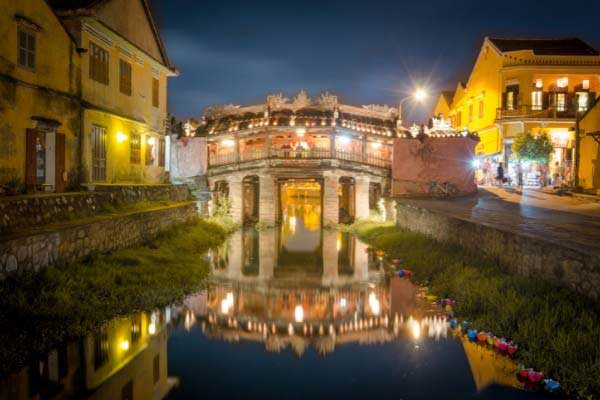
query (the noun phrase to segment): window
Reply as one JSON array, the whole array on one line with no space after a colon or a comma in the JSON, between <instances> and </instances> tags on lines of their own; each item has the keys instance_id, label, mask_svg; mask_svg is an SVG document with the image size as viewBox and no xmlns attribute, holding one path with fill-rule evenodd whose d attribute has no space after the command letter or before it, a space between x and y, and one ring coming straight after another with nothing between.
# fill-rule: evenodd
<instances>
[{"instance_id":1,"label":"window","mask_svg":"<svg viewBox=\"0 0 600 400\"><path fill-rule=\"evenodd\" d=\"M566 94L564 93L557 93L556 96L556 107L557 111L561 112L566 111Z\"/></svg>"},{"instance_id":2,"label":"window","mask_svg":"<svg viewBox=\"0 0 600 400\"><path fill-rule=\"evenodd\" d=\"M518 106L519 86L518 84L506 85L506 89L504 105L506 110L516 110Z\"/></svg>"},{"instance_id":3,"label":"window","mask_svg":"<svg viewBox=\"0 0 600 400\"><path fill-rule=\"evenodd\" d=\"M139 314L132 316L131 333L131 342L134 344L138 342L141 337L142 323L142 319L140 314Z\"/></svg>"},{"instance_id":4,"label":"window","mask_svg":"<svg viewBox=\"0 0 600 400\"><path fill-rule=\"evenodd\" d=\"M132 93L132 75L131 64L121 58L119 61L119 82L120 92L130 97Z\"/></svg>"},{"instance_id":5,"label":"window","mask_svg":"<svg viewBox=\"0 0 600 400\"><path fill-rule=\"evenodd\" d=\"M160 358L158 354L154 356L153 363L153 383L155 384L159 381L160 375Z\"/></svg>"},{"instance_id":6,"label":"window","mask_svg":"<svg viewBox=\"0 0 600 400\"><path fill-rule=\"evenodd\" d=\"M109 83L109 56L108 52L99 46L91 42L90 41L89 58L89 78L103 84L108 85Z\"/></svg>"},{"instance_id":7,"label":"window","mask_svg":"<svg viewBox=\"0 0 600 400\"><path fill-rule=\"evenodd\" d=\"M106 181L106 128L94 125L92 127L92 181Z\"/></svg>"},{"instance_id":8,"label":"window","mask_svg":"<svg viewBox=\"0 0 600 400\"><path fill-rule=\"evenodd\" d=\"M159 139L158 144L159 144L158 151L158 162L160 167L164 167L165 165L165 139Z\"/></svg>"},{"instance_id":9,"label":"window","mask_svg":"<svg viewBox=\"0 0 600 400\"><path fill-rule=\"evenodd\" d=\"M130 143L130 163L133 164L140 164L141 158L141 139L140 135L136 133L132 133Z\"/></svg>"},{"instance_id":10,"label":"window","mask_svg":"<svg viewBox=\"0 0 600 400\"><path fill-rule=\"evenodd\" d=\"M532 98L531 102L532 106L532 110L542 110L543 106L543 92L541 91L533 91L532 94Z\"/></svg>"},{"instance_id":11,"label":"window","mask_svg":"<svg viewBox=\"0 0 600 400\"><path fill-rule=\"evenodd\" d=\"M157 78L153 78L152 81L152 103L153 107L158 107L159 105L159 81Z\"/></svg>"},{"instance_id":12,"label":"window","mask_svg":"<svg viewBox=\"0 0 600 400\"><path fill-rule=\"evenodd\" d=\"M579 112L582 112L587 110L589 99L589 93L587 92L577 92L577 107Z\"/></svg>"},{"instance_id":13,"label":"window","mask_svg":"<svg viewBox=\"0 0 600 400\"><path fill-rule=\"evenodd\" d=\"M470 104L469 107L469 122L472 122L473 120L473 104Z\"/></svg>"},{"instance_id":14,"label":"window","mask_svg":"<svg viewBox=\"0 0 600 400\"><path fill-rule=\"evenodd\" d=\"M481 120L484 116L484 102L485 101L481 100L479 102L479 109L478 116Z\"/></svg>"},{"instance_id":15,"label":"window","mask_svg":"<svg viewBox=\"0 0 600 400\"><path fill-rule=\"evenodd\" d=\"M102 328L101 330L97 332L94 336L94 366L96 370L97 370L108 362L109 350L108 333L106 328Z\"/></svg>"},{"instance_id":16,"label":"window","mask_svg":"<svg viewBox=\"0 0 600 400\"><path fill-rule=\"evenodd\" d=\"M18 30L18 62L19 66L30 69L34 70L36 61L35 57L36 45L36 37L34 32L28 29L20 27Z\"/></svg>"},{"instance_id":17,"label":"window","mask_svg":"<svg viewBox=\"0 0 600 400\"><path fill-rule=\"evenodd\" d=\"M506 93L506 109L509 110L514 110L514 92L511 91Z\"/></svg>"},{"instance_id":18,"label":"window","mask_svg":"<svg viewBox=\"0 0 600 400\"><path fill-rule=\"evenodd\" d=\"M153 165L155 157L154 156L154 150L155 138L151 137L147 137L146 141L145 156L145 164L148 165Z\"/></svg>"}]
</instances>

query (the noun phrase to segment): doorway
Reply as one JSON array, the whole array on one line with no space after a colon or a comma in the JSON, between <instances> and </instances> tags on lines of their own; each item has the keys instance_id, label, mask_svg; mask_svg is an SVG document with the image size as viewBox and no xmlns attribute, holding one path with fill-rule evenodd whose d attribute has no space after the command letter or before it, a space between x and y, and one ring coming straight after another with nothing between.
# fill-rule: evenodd
<instances>
[{"instance_id":1,"label":"doorway","mask_svg":"<svg viewBox=\"0 0 600 400\"><path fill-rule=\"evenodd\" d=\"M65 134L57 133L55 129L38 129L27 129L26 134L26 152L25 156L26 160L25 183L28 192L35 192L39 191L48 192L61 192L65 190L65 184L66 180L65 171Z\"/></svg>"}]
</instances>

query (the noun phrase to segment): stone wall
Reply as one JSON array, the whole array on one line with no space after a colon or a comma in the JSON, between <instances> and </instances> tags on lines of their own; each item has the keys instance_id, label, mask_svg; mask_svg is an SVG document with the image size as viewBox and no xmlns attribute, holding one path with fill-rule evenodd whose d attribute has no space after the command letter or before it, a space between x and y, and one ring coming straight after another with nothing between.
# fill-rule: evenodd
<instances>
[{"instance_id":1,"label":"stone wall","mask_svg":"<svg viewBox=\"0 0 600 400\"><path fill-rule=\"evenodd\" d=\"M107 185L98 185L91 187L95 191L71 193L32 195L0 198L0 235L47 224L69 220L75 217L86 217L94 215L107 208L144 201L187 201L189 196L189 189L184 185L137 185L129 186Z\"/></svg>"},{"instance_id":2,"label":"stone wall","mask_svg":"<svg viewBox=\"0 0 600 400\"><path fill-rule=\"evenodd\" d=\"M397 223L400 228L421 233L440 241L459 245L468 250L495 260L499 266L510 272L537 279L549 279L593 299L600 299L600 255L567 247L560 244L532 236L501 229L452 216L420 207L404 204L399 200L397 207Z\"/></svg>"},{"instance_id":3,"label":"stone wall","mask_svg":"<svg viewBox=\"0 0 600 400\"><path fill-rule=\"evenodd\" d=\"M195 202L186 202L149 210L133 212L120 215L100 216L90 221L73 223L54 229L42 229L26 234L19 234L6 237L0 244L0 278L15 271L37 270L54 264L60 261L73 262L93 253L106 252L138 245L156 236L159 232L176 225L191 220L197 216Z\"/></svg>"}]
</instances>

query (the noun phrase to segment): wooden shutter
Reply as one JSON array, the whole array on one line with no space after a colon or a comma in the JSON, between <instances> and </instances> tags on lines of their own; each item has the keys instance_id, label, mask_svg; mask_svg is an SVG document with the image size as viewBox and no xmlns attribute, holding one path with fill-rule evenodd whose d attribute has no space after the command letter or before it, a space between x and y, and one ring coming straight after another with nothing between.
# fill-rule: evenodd
<instances>
[{"instance_id":1,"label":"wooden shutter","mask_svg":"<svg viewBox=\"0 0 600 400\"><path fill-rule=\"evenodd\" d=\"M66 182L64 178L65 168L65 135L61 133L56 133L56 140L55 173L55 192L63 192L66 186Z\"/></svg>"},{"instance_id":2,"label":"wooden shutter","mask_svg":"<svg viewBox=\"0 0 600 400\"><path fill-rule=\"evenodd\" d=\"M508 93L504 92L502 94L502 109L506 109L507 107L507 94Z\"/></svg>"},{"instance_id":3,"label":"wooden shutter","mask_svg":"<svg viewBox=\"0 0 600 400\"><path fill-rule=\"evenodd\" d=\"M542 97L542 109L546 110L549 109L550 105L550 93L547 92L543 92Z\"/></svg>"},{"instance_id":4,"label":"wooden shutter","mask_svg":"<svg viewBox=\"0 0 600 400\"><path fill-rule=\"evenodd\" d=\"M26 166L25 181L26 187L28 192L35 190L36 182L36 168L37 164L36 157L36 140L38 132L34 129L26 129Z\"/></svg>"},{"instance_id":5,"label":"wooden shutter","mask_svg":"<svg viewBox=\"0 0 600 400\"><path fill-rule=\"evenodd\" d=\"M594 104L596 100L596 93L594 92L589 92L588 99L588 105L587 109L589 110Z\"/></svg>"}]
</instances>

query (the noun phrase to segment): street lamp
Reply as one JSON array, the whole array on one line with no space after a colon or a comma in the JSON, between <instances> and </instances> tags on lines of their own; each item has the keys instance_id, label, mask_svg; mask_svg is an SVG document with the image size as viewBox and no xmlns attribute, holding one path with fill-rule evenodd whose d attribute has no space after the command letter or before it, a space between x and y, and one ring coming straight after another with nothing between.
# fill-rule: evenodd
<instances>
[{"instance_id":1,"label":"street lamp","mask_svg":"<svg viewBox=\"0 0 600 400\"><path fill-rule=\"evenodd\" d=\"M424 89L420 88L417 88L414 93L400 100L398 107L398 127L399 129L402 125L402 106L406 101L410 100L414 100L418 103L422 103L427 97L427 93Z\"/></svg>"}]
</instances>

